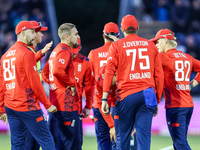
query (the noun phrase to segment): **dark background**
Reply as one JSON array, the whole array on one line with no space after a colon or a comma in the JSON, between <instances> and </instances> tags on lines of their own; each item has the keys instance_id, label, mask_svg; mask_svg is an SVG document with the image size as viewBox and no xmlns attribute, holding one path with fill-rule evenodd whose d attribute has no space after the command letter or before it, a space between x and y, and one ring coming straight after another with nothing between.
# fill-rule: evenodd
<instances>
[{"instance_id":1,"label":"dark background","mask_svg":"<svg viewBox=\"0 0 200 150\"><path fill-rule=\"evenodd\" d=\"M62 23L72 23L76 25L78 31L81 38L82 47L83 47L80 53L86 56L88 55L91 49L94 49L103 45L104 43L102 35L102 32L105 24L109 22L113 22L117 23L118 21L119 7L119 0L68 0L66 1L54 0L58 24L59 27Z\"/></svg>"}]
</instances>

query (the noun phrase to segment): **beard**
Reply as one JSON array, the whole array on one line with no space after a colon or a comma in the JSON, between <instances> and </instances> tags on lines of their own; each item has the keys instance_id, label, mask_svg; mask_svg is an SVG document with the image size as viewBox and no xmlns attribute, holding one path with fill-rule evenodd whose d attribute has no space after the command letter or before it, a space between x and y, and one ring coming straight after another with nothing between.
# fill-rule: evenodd
<instances>
[{"instance_id":1,"label":"beard","mask_svg":"<svg viewBox=\"0 0 200 150\"><path fill-rule=\"evenodd\" d=\"M73 43L73 48L77 48L79 46L78 42L74 44Z\"/></svg>"},{"instance_id":2,"label":"beard","mask_svg":"<svg viewBox=\"0 0 200 150\"><path fill-rule=\"evenodd\" d=\"M33 39L30 39L28 36L27 39L27 45L29 46L33 46Z\"/></svg>"},{"instance_id":3,"label":"beard","mask_svg":"<svg viewBox=\"0 0 200 150\"><path fill-rule=\"evenodd\" d=\"M33 41L29 41L31 42L27 43L28 46L33 46Z\"/></svg>"}]
</instances>

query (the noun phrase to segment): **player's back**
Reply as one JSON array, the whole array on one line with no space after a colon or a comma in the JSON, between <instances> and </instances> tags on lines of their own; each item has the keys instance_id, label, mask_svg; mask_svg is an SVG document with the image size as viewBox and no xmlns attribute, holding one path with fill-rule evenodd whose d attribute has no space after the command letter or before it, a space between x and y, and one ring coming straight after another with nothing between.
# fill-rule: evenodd
<instances>
[{"instance_id":1,"label":"player's back","mask_svg":"<svg viewBox=\"0 0 200 150\"><path fill-rule=\"evenodd\" d=\"M104 65L107 63L107 57L109 48L112 43L113 42L106 42L103 46L93 50L89 53L88 57L90 61L92 67L92 71L94 72L95 77L95 81L99 80L98 79L100 67L101 69L103 66Z\"/></svg>"},{"instance_id":2,"label":"player's back","mask_svg":"<svg viewBox=\"0 0 200 150\"><path fill-rule=\"evenodd\" d=\"M120 40L111 45L109 52L109 55L107 60L115 58L114 63L116 60L117 68L117 79L116 79L120 93L122 99L129 95L143 90L149 88L147 87L152 87L155 89L154 73L155 63L155 59L158 54L157 48L156 48L154 44L146 39L142 38L135 34L131 34Z\"/></svg>"},{"instance_id":3,"label":"player's back","mask_svg":"<svg viewBox=\"0 0 200 150\"><path fill-rule=\"evenodd\" d=\"M29 63L26 58L27 57L31 57L35 60L34 58L35 56L33 52L27 48L27 45L21 42L17 42L2 56L1 61L1 65L3 72L3 82L5 91L5 95L4 97L5 101L5 105L10 108L15 110L20 111L36 110L40 108L39 103L39 101L37 101L32 88L31 89L30 83L31 81L27 78L29 78L28 73L25 67ZM30 66L33 67L28 69L32 70L31 69L37 70L36 66Z\"/></svg>"},{"instance_id":4,"label":"player's back","mask_svg":"<svg viewBox=\"0 0 200 150\"><path fill-rule=\"evenodd\" d=\"M192 71L200 71L200 63L198 64L194 63L197 62L194 58L189 55L175 49L171 49L164 53L160 53L160 55L162 62L164 73L164 93L166 108L181 107L193 107L193 102L192 98L190 94L190 84L189 86L190 80L190 76Z\"/></svg>"}]
</instances>

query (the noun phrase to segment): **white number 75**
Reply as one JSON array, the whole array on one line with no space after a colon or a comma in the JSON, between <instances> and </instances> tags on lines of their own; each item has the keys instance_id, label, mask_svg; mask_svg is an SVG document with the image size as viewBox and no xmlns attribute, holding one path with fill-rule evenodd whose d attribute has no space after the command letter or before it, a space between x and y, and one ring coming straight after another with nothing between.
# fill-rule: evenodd
<instances>
[{"instance_id":1,"label":"white number 75","mask_svg":"<svg viewBox=\"0 0 200 150\"><path fill-rule=\"evenodd\" d=\"M138 48L139 58L140 59L145 59L146 61L146 66L144 66L143 62L138 63L140 64L140 69L143 70L151 68L150 67L149 56L147 55L142 55L143 50L144 51L147 51L147 48ZM132 61L131 70L133 71L135 67L136 57L137 50L135 49L128 49L130 50L126 50L127 57L128 55L129 57L132 52L133 54Z\"/></svg>"}]
</instances>

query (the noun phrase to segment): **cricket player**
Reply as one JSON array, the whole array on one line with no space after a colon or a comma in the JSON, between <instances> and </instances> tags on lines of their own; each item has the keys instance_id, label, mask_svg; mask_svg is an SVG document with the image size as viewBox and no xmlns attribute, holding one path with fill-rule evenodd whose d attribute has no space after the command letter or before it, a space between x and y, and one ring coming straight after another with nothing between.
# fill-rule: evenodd
<instances>
[{"instance_id":1,"label":"cricket player","mask_svg":"<svg viewBox=\"0 0 200 150\"><path fill-rule=\"evenodd\" d=\"M31 22L27 21L20 21L16 27L15 32L17 36L17 42L2 56L1 61L1 73L0 75L2 82L3 87L1 91L0 98L0 104L5 105L5 110L1 109L1 113L6 113L10 127L11 135L11 149L16 150L20 150L25 149L25 140L28 130L44 150L55 149L55 147L52 136L43 117L43 114L39 104L39 100L50 113L57 111L56 107L50 103L46 96L41 82L37 71L35 57L34 53L27 46L32 46L33 42L36 37L35 30L40 26L34 26Z\"/></svg>"},{"instance_id":2,"label":"cricket player","mask_svg":"<svg viewBox=\"0 0 200 150\"><path fill-rule=\"evenodd\" d=\"M52 104L57 105L58 112L54 113L54 117L56 118L57 122L58 131L57 142L57 150L71 150L69 149L77 150L80 144L79 129L80 129L79 122L80 124L78 112L79 104L78 100L74 98L76 92L76 88L75 73L71 55L70 51L73 47L78 46L78 41L80 37L76 28L74 24L68 23L64 23L59 27L58 32L61 41L55 48L52 52L48 61L42 71L42 78L44 82L49 83L50 89L50 94L49 98Z\"/></svg>"},{"instance_id":3,"label":"cricket player","mask_svg":"<svg viewBox=\"0 0 200 150\"><path fill-rule=\"evenodd\" d=\"M80 123L80 138L81 142L80 143L79 150L83 149L82 148L83 139L82 122L82 118L86 118L89 114L92 107L94 94L94 76L92 72L88 58L80 54L79 52L81 49L81 41L79 38L78 44L80 44L76 47L70 50L72 57L75 73L75 77L77 84L76 89L77 87L77 93L74 97L79 103L79 110L78 108ZM53 115L51 113L49 116L49 125L52 135L53 135L56 142L54 143L57 143L57 131L56 120L55 120ZM85 89L86 100L86 104L82 110L82 98L83 92Z\"/></svg>"},{"instance_id":4,"label":"cricket player","mask_svg":"<svg viewBox=\"0 0 200 150\"><path fill-rule=\"evenodd\" d=\"M156 47L153 42L149 41L146 39L140 37L136 34L138 29L139 29L137 21L135 17L131 15L127 15L122 18L121 25L121 29L125 37L111 44L107 58L107 62L103 85L102 108L102 112L108 115L109 113L109 107L107 101L107 97L110 90L112 79L116 72L117 72L116 82L117 86L117 91L118 95L117 100L115 104L115 114L114 119L116 132L117 150L126 150L130 149L130 137L134 124L136 129L137 135L137 149L144 150L150 150L151 127L152 119L153 115L157 115L157 104L160 102L162 93L163 85L163 72L160 58Z\"/></svg>"},{"instance_id":5,"label":"cricket player","mask_svg":"<svg viewBox=\"0 0 200 150\"><path fill-rule=\"evenodd\" d=\"M188 128L191 118L193 111L194 104L192 98L190 94L190 90L200 82L199 74L198 74L190 84L190 76L192 71L200 73L200 62L188 54L184 53L181 51L176 50L177 43L176 38L174 33L168 29L162 29L157 32L155 38L151 39L156 45L160 53L160 57L162 61L162 63L164 74L164 89L163 91L165 99L166 117L168 127L171 137L173 141L173 145L175 150L191 150L187 140L187 134Z\"/></svg>"},{"instance_id":6,"label":"cricket player","mask_svg":"<svg viewBox=\"0 0 200 150\"><path fill-rule=\"evenodd\" d=\"M33 25L37 27L39 26L40 27L35 29L36 37L33 41L33 46L28 46L28 47L35 55L37 70L41 80L42 82L41 73L41 68L40 59L45 56L45 55L47 52L51 47L53 43L52 40L50 43L46 44L44 48L43 49L36 52L35 47L42 42L42 38L43 36L42 31L45 31L49 28L47 27L43 27L42 24L36 21L30 21ZM39 150L40 146L37 142L33 137L29 131L27 134L27 137L25 143L25 149L28 150Z\"/></svg>"},{"instance_id":7,"label":"cricket player","mask_svg":"<svg viewBox=\"0 0 200 150\"><path fill-rule=\"evenodd\" d=\"M92 69L93 73L94 71L95 79L95 84L96 82L97 83L99 76L99 72L102 67L107 63L107 60L108 50L110 46L114 40L108 37L109 35L113 35L119 38L119 30L118 25L112 22L108 22L104 27L103 34L104 43L106 43L101 47L93 50L89 53L88 57L90 61ZM94 115L95 127L96 136L97 138L98 150L111 150L112 148L112 143L110 139L110 135L109 133L110 129L113 129L114 131L114 122L110 122L112 123L108 125L101 113L101 102L98 97L98 91L96 91L94 102L93 111ZM96 83L96 88L97 88L97 84Z\"/></svg>"},{"instance_id":8,"label":"cricket player","mask_svg":"<svg viewBox=\"0 0 200 150\"><path fill-rule=\"evenodd\" d=\"M94 83L94 75L90 66L90 63L88 58L80 54L79 52L81 49L81 42L79 38L79 46L75 48L74 48L70 51L72 56L75 73L75 76L77 84L77 93L75 96L75 98L77 98L79 102L79 107L80 131L80 138L81 140L79 150L83 149L82 148L83 139L82 122L82 118L86 118L90 113L90 110L92 107L94 95L94 88L95 90ZM83 90L85 90L86 100L86 104L82 110L82 100Z\"/></svg>"}]
</instances>

